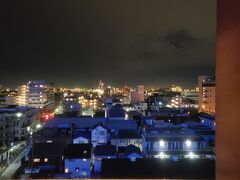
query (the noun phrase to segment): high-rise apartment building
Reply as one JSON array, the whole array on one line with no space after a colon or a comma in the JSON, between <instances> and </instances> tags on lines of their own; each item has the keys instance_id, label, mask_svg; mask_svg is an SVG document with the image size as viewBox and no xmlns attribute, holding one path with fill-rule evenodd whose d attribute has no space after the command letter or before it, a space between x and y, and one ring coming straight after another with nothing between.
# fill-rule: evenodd
<instances>
[{"instance_id":1,"label":"high-rise apartment building","mask_svg":"<svg viewBox=\"0 0 240 180\"><path fill-rule=\"evenodd\" d=\"M137 103L144 102L144 86L143 85L139 85L137 88L137 90L132 92L131 95L131 102L133 103Z\"/></svg>"},{"instance_id":2,"label":"high-rise apartment building","mask_svg":"<svg viewBox=\"0 0 240 180\"><path fill-rule=\"evenodd\" d=\"M198 108L199 112L204 112L210 114L215 114L215 77L209 76L199 76L198 81L199 92L198 97Z\"/></svg>"},{"instance_id":3,"label":"high-rise apartment building","mask_svg":"<svg viewBox=\"0 0 240 180\"><path fill-rule=\"evenodd\" d=\"M18 86L18 91L17 100L17 104L20 106L26 106L27 104L27 86L25 85L20 85L22 86Z\"/></svg>"},{"instance_id":4,"label":"high-rise apartment building","mask_svg":"<svg viewBox=\"0 0 240 180\"><path fill-rule=\"evenodd\" d=\"M54 105L54 93L53 88L51 84L43 80L38 80L34 81L29 81L27 84L27 106L31 108L39 108L52 109Z\"/></svg>"}]
</instances>

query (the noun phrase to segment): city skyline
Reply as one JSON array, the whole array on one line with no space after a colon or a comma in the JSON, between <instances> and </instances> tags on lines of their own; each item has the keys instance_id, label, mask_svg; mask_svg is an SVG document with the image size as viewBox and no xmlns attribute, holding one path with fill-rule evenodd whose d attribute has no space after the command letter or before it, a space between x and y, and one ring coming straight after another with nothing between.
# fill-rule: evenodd
<instances>
[{"instance_id":1,"label":"city skyline","mask_svg":"<svg viewBox=\"0 0 240 180\"><path fill-rule=\"evenodd\" d=\"M126 81L132 85L143 84L147 87L159 87L176 84L186 87L195 87L197 83L197 76L214 74L216 11L216 1L197 1L185 0L180 2L175 0L169 1L161 1L124 1L84 1L72 3L60 1L57 3L48 1L39 3L30 1L12 3L6 2L1 11L3 24L0 32L2 53L1 58L3 67L0 73L1 78L0 85L14 87L32 79L44 79L54 82L57 86L78 87L95 87L100 78L105 82L114 86L120 86Z\"/></svg>"},{"instance_id":2,"label":"city skyline","mask_svg":"<svg viewBox=\"0 0 240 180\"><path fill-rule=\"evenodd\" d=\"M126 85L134 90L135 88L136 90L138 86L143 86L147 89L146 90L156 89L155 90L159 89L163 89L167 88L176 87L182 88L184 90L192 90L197 88L198 86L198 84L195 85L197 86L186 87L179 84L171 84L160 86L150 87L152 86L144 86L146 85L139 83L141 84L129 84L127 81L123 82L119 85L110 84L106 83L105 82L100 80L104 89L111 88L117 88L124 89L124 88ZM36 79L31 79L31 80L24 82L23 83L11 86L7 86L7 85L0 84L0 86L4 91L4 89L17 90L18 88L19 87L27 84L28 82L33 81L45 81L49 83L51 83L54 88L72 89L78 88L79 89L97 89L99 88L99 84L95 83L95 86L74 86L68 85L70 86L65 86L57 85L52 81Z\"/></svg>"}]
</instances>

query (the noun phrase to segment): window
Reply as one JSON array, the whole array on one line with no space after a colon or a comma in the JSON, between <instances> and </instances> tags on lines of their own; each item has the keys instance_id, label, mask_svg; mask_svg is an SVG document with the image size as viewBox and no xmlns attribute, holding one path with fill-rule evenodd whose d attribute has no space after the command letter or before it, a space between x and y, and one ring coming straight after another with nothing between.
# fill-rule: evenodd
<instances>
[{"instance_id":1,"label":"window","mask_svg":"<svg viewBox=\"0 0 240 180\"><path fill-rule=\"evenodd\" d=\"M40 158L34 158L34 162L40 162Z\"/></svg>"},{"instance_id":2,"label":"window","mask_svg":"<svg viewBox=\"0 0 240 180\"><path fill-rule=\"evenodd\" d=\"M99 131L99 135L105 135L105 131Z\"/></svg>"},{"instance_id":3,"label":"window","mask_svg":"<svg viewBox=\"0 0 240 180\"><path fill-rule=\"evenodd\" d=\"M65 173L68 173L69 172L68 168L65 168Z\"/></svg>"},{"instance_id":4,"label":"window","mask_svg":"<svg viewBox=\"0 0 240 180\"><path fill-rule=\"evenodd\" d=\"M45 157L44 162L48 162L48 158L46 158Z\"/></svg>"}]
</instances>

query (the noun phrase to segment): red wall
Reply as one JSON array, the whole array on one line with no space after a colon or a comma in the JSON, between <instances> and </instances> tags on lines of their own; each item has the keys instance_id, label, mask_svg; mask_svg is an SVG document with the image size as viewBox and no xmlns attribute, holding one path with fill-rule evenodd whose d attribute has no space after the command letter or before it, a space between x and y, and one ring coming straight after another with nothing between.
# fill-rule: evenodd
<instances>
[{"instance_id":1,"label":"red wall","mask_svg":"<svg viewBox=\"0 0 240 180\"><path fill-rule=\"evenodd\" d=\"M217 179L221 179L225 180L230 179L240 179L240 0L218 0L217 30L216 63L216 112L217 134L216 150L217 160Z\"/></svg>"}]
</instances>

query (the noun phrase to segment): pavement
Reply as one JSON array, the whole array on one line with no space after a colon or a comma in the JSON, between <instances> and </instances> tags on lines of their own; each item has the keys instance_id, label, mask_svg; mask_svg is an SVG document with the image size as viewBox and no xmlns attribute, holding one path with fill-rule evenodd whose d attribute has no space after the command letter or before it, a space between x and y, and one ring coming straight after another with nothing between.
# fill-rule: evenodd
<instances>
[{"instance_id":1,"label":"pavement","mask_svg":"<svg viewBox=\"0 0 240 180\"><path fill-rule=\"evenodd\" d=\"M11 178L17 170L21 165L21 160L24 156L25 155L25 151L28 149L26 147L24 150L20 152L18 156L16 157L14 161L9 164L10 165L6 167L0 175L0 179L11 179Z\"/></svg>"}]
</instances>

